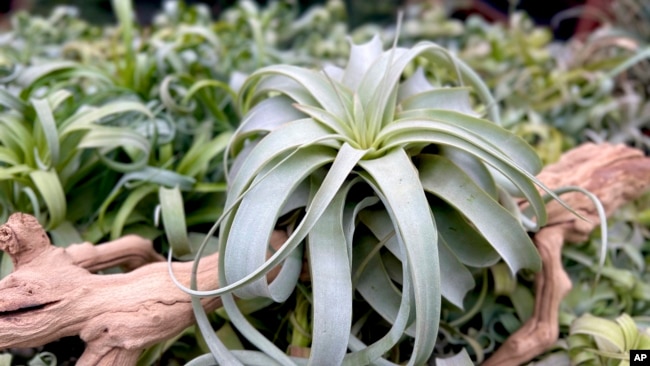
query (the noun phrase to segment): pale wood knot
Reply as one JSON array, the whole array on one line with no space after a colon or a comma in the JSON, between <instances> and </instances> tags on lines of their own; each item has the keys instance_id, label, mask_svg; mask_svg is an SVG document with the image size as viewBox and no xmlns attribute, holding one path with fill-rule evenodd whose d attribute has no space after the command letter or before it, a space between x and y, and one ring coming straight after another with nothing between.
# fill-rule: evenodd
<instances>
[{"instance_id":1,"label":"pale wood knot","mask_svg":"<svg viewBox=\"0 0 650 366\"><path fill-rule=\"evenodd\" d=\"M7 253L11 257L15 270L19 266L28 263L43 252L48 250L51 244L47 234L36 217L22 213L13 213L4 225L0 226L0 249Z\"/></svg>"},{"instance_id":2,"label":"pale wood knot","mask_svg":"<svg viewBox=\"0 0 650 366\"><path fill-rule=\"evenodd\" d=\"M18 243L16 238L12 229L5 224L5 225L0 226L0 250L4 251L11 255L15 253L17 250Z\"/></svg>"}]
</instances>

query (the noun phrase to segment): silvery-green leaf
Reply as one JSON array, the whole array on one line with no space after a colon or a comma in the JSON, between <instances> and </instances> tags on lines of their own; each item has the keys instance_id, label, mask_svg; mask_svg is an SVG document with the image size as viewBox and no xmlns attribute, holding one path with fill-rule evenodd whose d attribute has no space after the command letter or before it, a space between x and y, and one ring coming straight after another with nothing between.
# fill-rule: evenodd
<instances>
[{"instance_id":1,"label":"silvery-green leaf","mask_svg":"<svg viewBox=\"0 0 650 366\"><path fill-rule=\"evenodd\" d=\"M440 154L444 156L451 161L461 169L477 183L484 191L495 199L498 197L497 186L489 168L479 159L463 151L453 147L453 146L444 145L440 147Z\"/></svg>"},{"instance_id":2,"label":"silvery-green leaf","mask_svg":"<svg viewBox=\"0 0 650 366\"><path fill-rule=\"evenodd\" d=\"M409 364L419 364L427 360L433 349L437 332L440 313L440 273L437 243L437 231L420 182L408 156L401 150L396 150L378 159L360 161L360 165L369 175L372 182L383 196L384 203L394 223L395 230L403 246L406 265L409 269L413 284L415 304L415 341L413 353ZM392 174L383 174L387 169Z\"/></svg>"},{"instance_id":3,"label":"silvery-green leaf","mask_svg":"<svg viewBox=\"0 0 650 366\"><path fill-rule=\"evenodd\" d=\"M467 353L466 349L463 349L462 351L455 355L451 357L445 358L436 358L436 365L441 366L463 366L472 365L473 362Z\"/></svg>"},{"instance_id":4,"label":"silvery-green leaf","mask_svg":"<svg viewBox=\"0 0 650 366\"><path fill-rule=\"evenodd\" d=\"M533 182L538 183L541 187L546 188L538 182L534 175L517 165L497 147L487 142L481 142L482 138L447 124L442 124L432 121L404 121L393 128L387 128L393 136L389 139L390 143L383 147L387 149L399 144L430 143L435 143L453 146L479 158L499 171L507 175L529 201L537 219L537 226L544 225L547 219L544 203ZM416 126L420 126L416 129L407 128ZM559 200L554 193L550 193L555 198Z\"/></svg>"},{"instance_id":5,"label":"silvery-green leaf","mask_svg":"<svg viewBox=\"0 0 650 366\"><path fill-rule=\"evenodd\" d=\"M527 234L510 213L475 185L473 181L452 163L441 157L432 155L422 159L420 167L420 178L425 189L456 208L460 212L467 217L486 238L509 266L513 274L522 268L539 269L541 262L534 245ZM506 226L510 230L502 230ZM480 210L475 207L480 206Z\"/></svg>"},{"instance_id":6,"label":"silvery-green leaf","mask_svg":"<svg viewBox=\"0 0 650 366\"><path fill-rule=\"evenodd\" d=\"M230 188L235 196L241 194L248 186L256 174L270 161L281 154L294 150L303 146L308 146L324 138L329 135L328 131L319 124L310 119L301 119L284 125L268 135L257 144L245 158L238 169L230 174L234 174L231 179Z\"/></svg>"},{"instance_id":7,"label":"silvery-green leaf","mask_svg":"<svg viewBox=\"0 0 650 366\"><path fill-rule=\"evenodd\" d=\"M348 184L339 191L313 228L307 237L308 253L310 260L310 266L313 296L313 337L310 353L310 362L317 364L325 363L340 364L347 350L348 340L352 319L352 296L353 292L351 276L351 260L343 226L343 218L344 208L348 192L352 185Z\"/></svg>"},{"instance_id":8,"label":"silvery-green leaf","mask_svg":"<svg viewBox=\"0 0 650 366\"><path fill-rule=\"evenodd\" d=\"M276 86L267 86L268 90L276 90L280 90L290 96L300 104L310 105L309 99L297 98L298 95L308 95L315 99L320 106L337 116L345 116L344 107L336 93L331 82L322 74L314 71L287 65L276 65L258 70L249 77L249 82L242 87L242 91L245 91L251 81L256 79L257 75L277 75L276 79L269 79L283 82L281 89L275 89ZM291 86L296 91L290 94L286 92L287 87ZM260 88L258 92L267 90Z\"/></svg>"},{"instance_id":9,"label":"silvery-green leaf","mask_svg":"<svg viewBox=\"0 0 650 366\"><path fill-rule=\"evenodd\" d=\"M451 246L443 239L441 234L439 238L440 242L438 246L439 252L441 277L449 279L441 282L440 294L457 307L462 308L464 295L470 289L474 287L474 281L470 272L459 260L457 256L450 249ZM398 243L395 236L394 230L391 226L390 218L386 212L382 211L372 211L368 212L364 212L361 218L365 225L372 231L376 238L384 243L401 261L404 257L399 248L390 248ZM381 286L373 285L373 290L377 291L376 288ZM394 313L397 313L397 307L394 307ZM437 218L436 212L434 211L434 218ZM380 314L387 313L380 311ZM391 281L396 279L389 279Z\"/></svg>"},{"instance_id":10,"label":"silvery-green leaf","mask_svg":"<svg viewBox=\"0 0 650 366\"><path fill-rule=\"evenodd\" d=\"M398 101L401 105L405 99L411 97L420 93L426 92L434 89L434 86L430 83L426 77L424 69L422 67L418 67L414 73L408 78L403 82L399 85Z\"/></svg>"},{"instance_id":11,"label":"silvery-green leaf","mask_svg":"<svg viewBox=\"0 0 650 366\"><path fill-rule=\"evenodd\" d=\"M428 110L405 111L399 114L398 118L408 120L420 118L435 121L443 121L463 128L473 134L480 136L492 145L498 143L498 148L502 151L519 166L532 174L536 174L541 170L542 166L540 159L532 148L521 138L495 125L489 121L454 111L441 109L426 109Z\"/></svg>"},{"instance_id":12,"label":"silvery-green leaf","mask_svg":"<svg viewBox=\"0 0 650 366\"><path fill-rule=\"evenodd\" d=\"M251 133L269 132L283 124L291 121L300 119L305 116L292 106L292 100L284 96L276 96L262 101L254 106L246 115L237 131L239 139L244 138Z\"/></svg>"},{"instance_id":13,"label":"silvery-green leaf","mask_svg":"<svg viewBox=\"0 0 650 366\"><path fill-rule=\"evenodd\" d=\"M446 242L450 243L449 248L461 262L469 266L476 267L487 267L493 265L501 258L484 236L479 233L475 227L452 206L446 203L442 200L435 203L434 216L438 225L440 235L445 238Z\"/></svg>"},{"instance_id":14,"label":"silvery-green leaf","mask_svg":"<svg viewBox=\"0 0 650 366\"><path fill-rule=\"evenodd\" d=\"M379 241L368 238L355 244L353 259L354 260L353 267L355 271L355 288L364 298L381 316L392 324L394 323L399 310L402 296L401 291L392 284L391 279L383 265L378 249Z\"/></svg>"},{"instance_id":15,"label":"silvery-green leaf","mask_svg":"<svg viewBox=\"0 0 650 366\"><path fill-rule=\"evenodd\" d=\"M266 174L262 170L261 177L265 184L254 185L239 204L239 208L228 228L230 235L226 243L223 257L226 283L234 283L254 272L266 261L266 255L269 239L280 210L285 204L292 191L312 172L326 163L330 162L334 158L327 152L319 149L313 151L313 155L308 155L309 150L304 151L303 155L290 158L275 166ZM291 293L282 290L280 294L271 294L271 288L264 277L252 284L236 292L239 297L264 296L274 298L279 302L281 298L285 298ZM292 286L286 290L293 290Z\"/></svg>"},{"instance_id":16,"label":"silvery-green leaf","mask_svg":"<svg viewBox=\"0 0 650 366\"><path fill-rule=\"evenodd\" d=\"M344 84L352 90L357 90L362 78L369 73L368 70L375 61L383 52L383 45L379 36L375 35L371 40L364 44L356 45L358 44L351 43L350 52L350 59L345 69L344 74L341 80Z\"/></svg>"},{"instance_id":17,"label":"silvery-green leaf","mask_svg":"<svg viewBox=\"0 0 650 366\"><path fill-rule=\"evenodd\" d=\"M447 87L443 88L436 88L415 94L401 101L400 105L403 110L434 109L455 111L467 115L476 117L478 116L471 107L470 98L470 94L471 88L467 87Z\"/></svg>"}]
</instances>

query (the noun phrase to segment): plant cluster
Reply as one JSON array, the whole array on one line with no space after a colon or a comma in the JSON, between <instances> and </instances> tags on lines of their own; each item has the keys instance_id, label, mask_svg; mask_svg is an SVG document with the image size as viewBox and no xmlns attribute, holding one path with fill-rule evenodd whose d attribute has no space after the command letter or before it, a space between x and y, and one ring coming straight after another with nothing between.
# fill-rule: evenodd
<instances>
[{"instance_id":1,"label":"plant cluster","mask_svg":"<svg viewBox=\"0 0 650 366\"><path fill-rule=\"evenodd\" d=\"M220 46L217 37L208 26L209 18L202 8L175 9L183 4L171 4L167 10L174 16L162 14L159 24L147 33L135 27L132 10L128 1L115 1L115 9L120 22L119 27L99 29L78 19L73 8L59 8L47 18L31 17L22 12L13 18L13 31L4 35L1 50L3 70L2 108L2 218L15 211L34 213L50 230L58 245L74 239L96 242L107 236L114 239L127 231L135 231L152 238L160 234L153 226L152 213L159 200L157 196L161 187L177 188L187 194L188 203L196 200L219 207L225 187L220 156L237 122L232 102L235 94L220 70L213 67L219 58ZM185 218L189 226L216 220L218 210L194 211ZM166 202L166 191L161 189L161 199Z\"/></svg>"},{"instance_id":2,"label":"plant cluster","mask_svg":"<svg viewBox=\"0 0 650 366\"><path fill-rule=\"evenodd\" d=\"M456 356L458 360L480 362L532 314L531 273L540 263L527 233L544 224L546 212L533 175L570 145L588 139L624 142L647 148L646 128L650 94L647 89L647 45L609 25L587 39L556 43L547 29L536 27L524 13L512 13L509 24L490 24L476 16L463 22L450 19L444 8L419 3L405 10L402 26L367 24L349 30L343 1L331 0L302 12L292 1L276 1L265 7L243 0L213 20L206 7L168 0L149 28L137 27L130 0L113 0L118 26L96 27L82 20L74 8L60 7L47 17L16 14L11 31L0 36L0 221L16 210L35 214L46 227L56 246L83 241L96 242L134 232L155 240L159 249L186 259L219 250L221 288L213 291L184 290L194 295L199 327L145 352L140 363L150 364L163 355L168 362L183 362L210 351L195 363L215 358L222 364L328 362L347 364L422 364L432 357ZM638 329L647 306L645 208L641 202L614 224L614 245L602 270L596 260L598 239L564 253L576 287L565 303L563 341L549 357L569 357L576 363L601 361L649 341ZM268 237L275 228L287 230L291 239L268 259ZM197 296L223 296L224 308L213 314L202 313ZM265 274L282 263L279 278L268 284ZM8 255L1 257L0 278L11 271ZM520 212L516 199L529 200L531 212ZM595 289L590 282L599 270L603 278ZM584 300L588 291L599 294L591 303ZM303 258L307 258L309 274L305 279Z\"/></svg>"}]
</instances>

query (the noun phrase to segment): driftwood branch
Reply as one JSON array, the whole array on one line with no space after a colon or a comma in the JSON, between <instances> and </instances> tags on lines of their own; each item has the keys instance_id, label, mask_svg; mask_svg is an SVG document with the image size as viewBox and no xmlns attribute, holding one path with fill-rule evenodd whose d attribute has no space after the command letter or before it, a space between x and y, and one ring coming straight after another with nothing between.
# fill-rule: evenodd
<instances>
[{"instance_id":1,"label":"driftwood branch","mask_svg":"<svg viewBox=\"0 0 650 366\"><path fill-rule=\"evenodd\" d=\"M65 249L52 246L45 232L33 216L18 213L11 216L6 224L0 226L0 249L11 255L15 271L0 282L0 349L15 347L36 347L66 336L79 335L86 343L86 348L77 365L133 365L144 348L175 336L195 322L189 296L177 288L170 278L167 263L153 250L151 242L134 235L126 236L116 241L96 246L87 243L71 246ZM213 254L200 261L198 280L202 290L218 287L216 269L219 255ZM189 285L192 262L173 263L174 272L180 282ZM152 263L122 274L97 275L92 272L118 265L134 268L147 263ZM222 305L218 298L202 299L205 310L210 311ZM277 248L285 241L287 235L277 230L272 237L272 245Z\"/></svg>"},{"instance_id":2,"label":"driftwood branch","mask_svg":"<svg viewBox=\"0 0 650 366\"><path fill-rule=\"evenodd\" d=\"M14 214L0 229L0 249L10 256L14 264L14 272L0 281L0 349L15 347L36 347L66 336L78 335L88 344L77 365L133 365L144 348L173 337L194 322L189 296L177 288L169 277L167 263L152 249L151 242L136 236L127 236L115 241L96 246L88 243L73 245L65 249L52 246L45 232L34 217L24 214ZM551 345L558 337L558 313L559 303L572 286L561 264L561 249L564 241L584 241L599 222L593 204L581 194L569 194L563 197L572 207L590 221L580 220L555 203L548 204L549 225L537 233L534 239L542 257L543 267L536 280L536 305L533 317L500 348L485 365L518 365L538 355ZM546 168L538 177L551 188L572 185L583 187L597 195L610 213L622 204L640 195L650 185L650 161L639 151L621 146L601 145L585 145L565 155L559 163ZM216 288L218 284L216 269L218 258L216 254L202 259L197 279L201 289ZM189 284L192 263L173 263L173 270L181 283ZM120 264L131 272L119 274L101 275L92 273ZM277 249L286 239L286 234L279 231L272 236L271 245ZM205 309L211 311L221 305L220 299L202 299Z\"/></svg>"},{"instance_id":3,"label":"driftwood branch","mask_svg":"<svg viewBox=\"0 0 650 366\"><path fill-rule=\"evenodd\" d=\"M556 202L547 204L548 224L534 235L534 241L539 251L544 267L535 277L536 301L533 316L498 349L483 365L488 366L516 366L526 363L549 349L559 337L559 323L558 319L560 303L573 286L562 266L561 253L564 242L584 242L600 221L595 206L583 193L568 193L561 198L588 221L580 219ZM545 167L538 178L550 188L573 186L581 187L596 195L603 205L608 216L622 205L635 199L648 190L650 186L650 158L646 158L641 151L621 145L604 145L586 144L567 153L555 164Z\"/></svg>"}]
</instances>

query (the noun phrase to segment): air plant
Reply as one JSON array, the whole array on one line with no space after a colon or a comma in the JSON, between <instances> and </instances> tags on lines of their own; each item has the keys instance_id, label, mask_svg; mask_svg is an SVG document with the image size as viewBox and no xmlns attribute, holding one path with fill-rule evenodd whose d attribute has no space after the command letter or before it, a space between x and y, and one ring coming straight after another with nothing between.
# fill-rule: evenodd
<instances>
[{"instance_id":1,"label":"air plant","mask_svg":"<svg viewBox=\"0 0 650 366\"><path fill-rule=\"evenodd\" d=\"M431 357L436 343L443 300L461 309L465 293L475 285L471 269L490 266L502 259L514 274L523 269L538 270L541 261L527 233L546 223L545 204L535 185L542 187L534 176L542 167L538 156L522 139L499 126L499 112L484 82L464 63L436 43L421 42L408 49L395 47L385 52L377 36L366 44L352 45L346 69L330 66L317 70L285 65L268 66L251 74L239 91L239 103L244 117L227 150L236 158L229 174L229 188L224 214L207 237L219 229L219 289L200 291L177 284L193 296L198 322L215 358L221 364L240 364L259 356L283 365L296 362L261 334L245 319L234 299L268 298L279 303L287 299L296 287L305 251L310 272L313 317L310 362L354 365L388 361L381 358L405 337L413 341L408 364L421 364ZM221 295L228 316L238 330L262 353L231 353L217 340L197 298ZM369 342L361 337L365 317L352 311L355 293L391 326L385 335ZM267 260L270 233L281 224L291 233L286 243ZM444 86L434 86L424 72L451 75ZM420 70L404 79L405 70L422 59L429 70ZM531 212L521 212L513 201L515 196L527 199ZM274 282L268 283L266 273L281 264L280 272ZM476 96L481 104L473 107L472 96ZM483 110L491 120L479 116Z\"/></svg>"}]
</instances>

